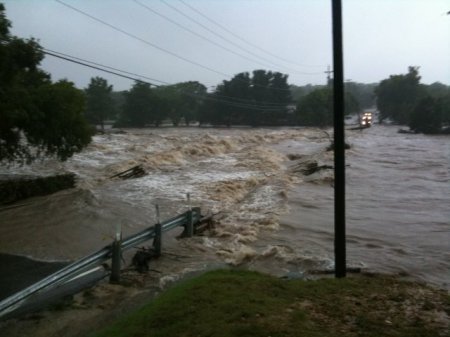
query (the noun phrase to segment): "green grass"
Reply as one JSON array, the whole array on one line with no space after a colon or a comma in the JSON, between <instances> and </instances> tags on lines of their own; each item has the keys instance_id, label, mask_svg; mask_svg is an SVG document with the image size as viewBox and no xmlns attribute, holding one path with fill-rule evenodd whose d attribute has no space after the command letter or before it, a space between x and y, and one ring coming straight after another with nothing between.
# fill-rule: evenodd
<instances>
[{"instance_id":1,"label":"green grass","mask_svg":"<svg viewBox=\"0 0 450 337\"><path fill-rule=\"evenodd\" d=\"M431 289L417 284L399 281L393 278L379 276L338 279L322 279L314 281L290 280L283 280L270 276L248 271L230 271L220 270L207 273L199 277L183 282L164 293L155 300L98 333L91 335L97 337L177 336L181 337L188 336L266 336L362 336L448 336L448 327L437 318L439 313L447 315L447 324L450 305L450 301L448 293Z\"/></svg>"}]
</instances>

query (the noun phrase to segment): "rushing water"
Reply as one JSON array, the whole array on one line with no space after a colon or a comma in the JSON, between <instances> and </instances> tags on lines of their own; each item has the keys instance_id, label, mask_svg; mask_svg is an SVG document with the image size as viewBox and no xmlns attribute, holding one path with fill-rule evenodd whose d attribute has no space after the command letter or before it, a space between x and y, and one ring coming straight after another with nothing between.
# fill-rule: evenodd
<instances>
[{"instance_id":1,"label":"rushing water","mask_svg":"<svg viewBox=\"0 0 450 337\"><path fill-rule=\"evenodd\" d=\"M411 275L422 280L446 287L450 286L450 138L441 136L408 135L398 134L396 127L376 126L363 132L350 132L347 140L353 146L347 153L347 247L349 264L363 267L376 271L391 272ZM314 256L333 256L333 191L326 184L301 184L294 187L290 195L291 212L282 218L282 223L286 225L286 231L299 240L293 245L298 250L307 249Z\"/></svg>"},{"instance_id":2,"label":"rushing water","mask_svg":"<svg viewBox=\"0 0 450 337\"><path fill-rule=\"evenodd\" d=\"M24 168L4 168L3 172L14 171L18 174L46 174L64 171L75 172L79 178L77 188L23 201L19 207L0 210L0 252L29 256L39 260L56 261L75 259L102 247L111 241L117 224L121 225L125 236L155 223L154 205L159 203L163 219L187 209L185 195L190 192L192 205L201 207L204 213L217 213L215 229L199 238L176 240L177 231L164 235L163 250L164 258L153 265L165 275L175 275L216 263L243 264L280 275L333 267L333 170L325 169L306 177L302 172L302 162L315 159L319 164L332 165L332 153L325 150L329 144L328 133L317 129L234 129L169 128L165 129L132 130L95 137L88 149L64 163L48 161ZM450 287L450 172L450 138L398 134L396 127L376 126L363 131L347 131L347 140L353 147L347 151L347 222L348 264L374 271L401 273L441 286ZM137 164L142 165L149 174L141 178L125 180L110 177Z\"/></svg>"}]
</instances>

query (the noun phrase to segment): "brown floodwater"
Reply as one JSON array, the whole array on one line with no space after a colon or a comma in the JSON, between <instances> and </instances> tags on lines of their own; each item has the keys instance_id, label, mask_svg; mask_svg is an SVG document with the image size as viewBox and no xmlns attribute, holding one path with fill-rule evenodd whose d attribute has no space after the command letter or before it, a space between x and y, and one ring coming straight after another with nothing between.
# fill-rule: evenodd
<instances>
[{"instance_id":1,"label":"brown floodwater","mask_svg":"<svg viewBox=\"0 0 450 337\"><path fill-rule=\"evenodd\" d=\"M191 193L191 206L200 206L204 214L217 213L218 220L214 230L204 236L180 240L176 239L177 231L164 234L163 249L164 258L154 264L162 276L161 280L178 277L184 273L214 264L246 265L251 268L283 275L289 273L301 274L312 270L333 268L333 187L332 170L325 169L308 176L302 174L301 165L305 160L314 160L323 165L332 165L332 153L325 151L329 144L328 133L318 129L305 128L255 129L163 128L129 130L97 136L88 148L65 163L48 160L26 167L1 168L3 173L43 175L64 172L74 172L78 177L77 188L19 202L20 207L0 209L0 253L16 254L44 261L68 261L84 256L111 242L117 225L121 225L125 236L155 223L155 204L159 204L162 220L187 209L186 193ZM440 286L449 287L450 280L450 175L449 171L450 137L398 134L396 127L376 125L363 131L347 131L347 141L353 146L347 153L347 254L349 265L373 271L400 273ZM110 177L137 164L142 165L148 174L140 178L125 180Z\"/></svg>"},{"instance_id":2,"label":"brown floodwater","mask_svg":"<svg viewBox=\"0 0 450 337\"><path fill-rule=\"evenodd\" d=\"M347 140L353 147L347 151L346 189L347 257L349 266L361 267L373 271L398 273L440 286L450 288L450 137L401 134L397 133L397 127L376 125L362 132L348 132ZM282 230L277 236L283 241L289 242L288 247L298 252L302 251L313 260L320 256L324 259L324 263L333 266L333 190L328 183L322 183L318 180L293 186L289 194L290 212L282 217L280 221Z\"/></svg>"}]
</instances>

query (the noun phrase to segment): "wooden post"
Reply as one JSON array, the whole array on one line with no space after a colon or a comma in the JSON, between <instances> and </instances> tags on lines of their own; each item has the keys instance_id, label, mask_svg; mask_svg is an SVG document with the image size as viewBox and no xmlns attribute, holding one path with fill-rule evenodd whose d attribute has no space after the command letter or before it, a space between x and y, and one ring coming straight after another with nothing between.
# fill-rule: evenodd
<instances>
[{"instance_id":1,"label":"wooden post","mask_svg":"<svg viewBox=\"0 0 450 337\"><path fill-rule=\"evenodd\" d=\"M116 228L116 232L115 239L112 245L112 263L110 279L110 283L119 283L120 281L121 258L121 247L122 235L120 223Z\"/></svg>"},{"instance_id":2,"label":"wooden post","mask_svg":"<svg viewBox=\"0 0 450 337\"><path fill-rule=\"evenodd\" d=\"M161 226L160 218L159 205L155 205L156 211L157 222L154 227L155 229L155 237L153 242L153 246L155 255L155 257L159 257L161 256L162 246L162 224Z\"/></svg>"}]
</instances>

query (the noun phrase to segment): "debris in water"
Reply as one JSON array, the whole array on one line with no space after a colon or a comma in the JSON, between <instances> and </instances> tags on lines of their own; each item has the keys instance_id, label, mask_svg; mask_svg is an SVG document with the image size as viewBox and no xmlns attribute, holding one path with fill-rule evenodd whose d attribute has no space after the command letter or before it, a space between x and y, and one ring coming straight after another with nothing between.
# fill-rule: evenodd
<instances>
[{"instance_id":1,"label":"debris in water","mask_svg":"<svg viewBox=\"0 0 450 337\"><path fill-rule=\"evenodd\" d=\"M129 169L116 174L108 178L110 178L111 179L117 177L123 179L137 178L146 175L146 173L144 169L143 169L141 165L137 165Z\"/></svg>"},{"instance_id":2,"label":"debris in water","mask_svg":"<svg viewBox=\"0 0 450 337\"><path fill-rule=\"evenodd\" d=\"M156 253L153 249L149 248L141 247L134 255L132 260L132 264L136 269L139 273L144 273L149 271L149 263L151 259L157 257Z\"/></svg>"},{"instance_id":3,"label":"debris in water","mask_svg":"<svg viewBox=\"0 0 450 337\"><path fill-rule=\"evenodd\" d=\"M324 169L333 169L333 166L327 165L319 165L317 161L315 160L306 160L295 165L294 170L294 172L300 172L304 175L307 176L317 172Z\"/></svg>"}]
</instances>

